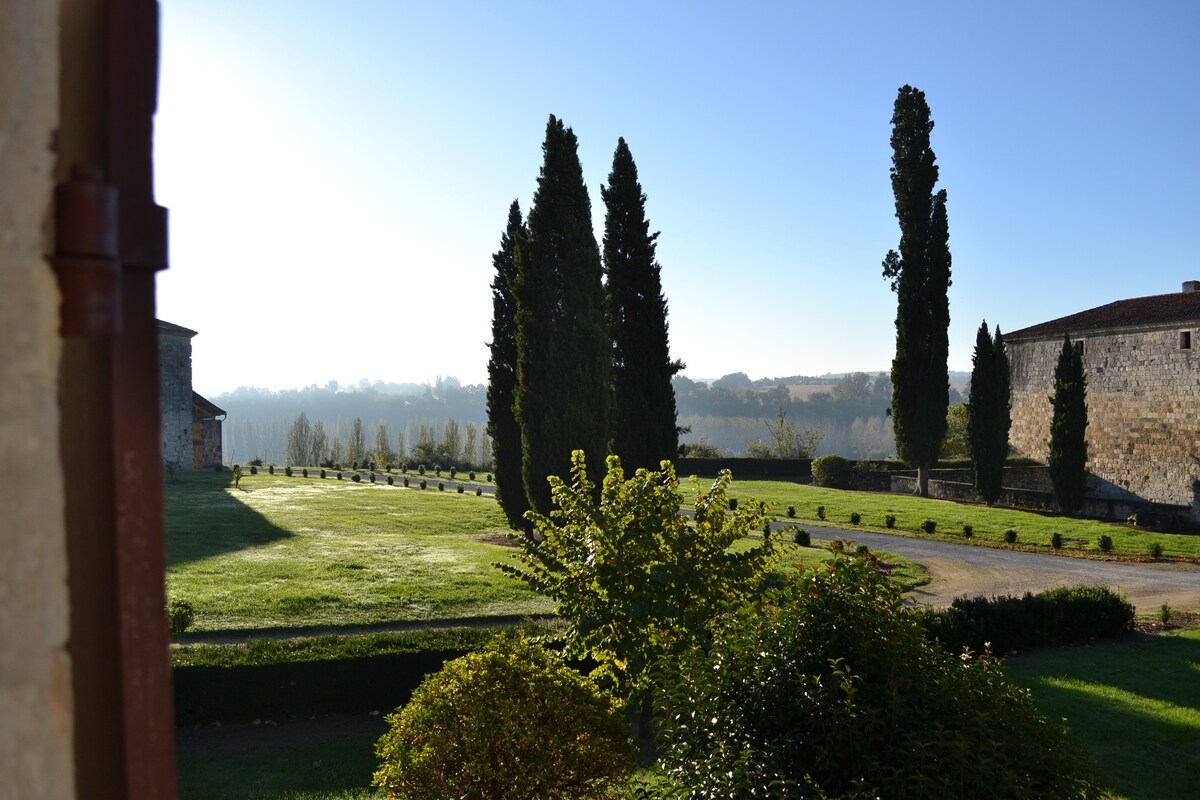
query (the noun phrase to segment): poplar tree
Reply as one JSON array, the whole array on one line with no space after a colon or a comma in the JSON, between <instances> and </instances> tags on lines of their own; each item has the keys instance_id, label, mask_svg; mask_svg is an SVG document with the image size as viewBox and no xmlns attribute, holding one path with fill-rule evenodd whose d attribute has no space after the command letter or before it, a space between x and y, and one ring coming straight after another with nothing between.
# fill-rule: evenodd
<instances>
[{"instance_id":1,"label":"poplar tree","mask_svg":"<svg viewBox=\"0 0 1200 800\"><path fill-rule=\"evenodd\" d=\"M287 465L294 466L308 466L312 445L312 431L309 421L305 412L301 412L299 416L294 420L288 432L287 438L286 459Z\"/></svg>"},{"instance_id":2,"label":"poplar tree","mask_svg":"<svg viewBox=\"0 0 1200 800\"><path fill-rule=\"evenodd\" d=\"M349 442L348 440L346 456L348 460L352 462L356 468L363 465L366 460L366 447L363 423L361 417L356 417L353 422Z\"/></svg>"},{"instance_id":3,"label":"poplar tree","mask_svg":"<svg viewBox=\"0 0 1200 800\"><path fill-rule=\"evenodd\" d=\"M328 449L327 433L322 421L318 420L313 424L310 451L310 458L307 463L310 465L321 465L327 458L326 454Z\"/></svg>"},{"instance_id":4,"label":"poplar tree","mask_svg":"<svg viewBox=\"0 0 1200 800\"><path fill-rule=\"evenodd\" d=\"M933 192L939 174L935 155L930 146L930 132L934 126L923 92L906 85L900 88L893 113L891 180L901 235L898 251L889 251L883 263L883 273L899 296L896 323L896 355L892 365L892 413L898 456L918 471L917 492L924 497L928 492L929 470L936 464L945 433L948 402L948 291L951 267L945 190Z\"/></svg>"},{"instance_id":5,"label":"poplar tree","mask_svg":"<svg viewBox=\"0 0 1200 800\"><path fill-rule=\"evenodd\" d=\"M493 456L495 463L496 496L510 526L515 529L526 529L524 514L529 508L523 481L521 428L514 407L517 382L516 299L514 294L516 277L516 254L526 235L526 228L521 216L519 204L515 199L510 206L506 228L500 239L500 248L492 257L495 275L492 285L493 313L488 374L486 435L493 441Z\"/></svg>"},{"instance_id":6,"label":"poplar tree","mask_svg":"<svg viewBox=\"0 0 1200 800\"><path fill-rule=\"evenodd\" d=\"M1054 378L1054 395L1049 399L1053 408L1049 445L1049 472L1059 506L1065 513L1075 513L1083 506L1086 489L1087 446L1085 437L1087 424L1086 393L1086 380L1084 375L1081 348L1072 344L1066 336L1056 366Z\"/></svg>"},{"instance_id":7,"label":"poplar tree","mask_svg":"<svg viewBox=\"0 0 1200 800\"><path fill-rule=\"evenodd\" d=\"M990 505L999 498L1002 487L1003 469L1009 450L1010 410L1010 382L1008 361L999 327L993 339L984 320L978 332L973 361L970 396L968 407L968 435L976 493Z\"/></svg>"},{"instance_id":8,"label":"poplar tree","mask_svg":"<svg viewBox=\"0 0 1200 800\"><path fill-rule=\"evenodd\" d=\"M374 453L377 468L382 469L390 468L394 460L395 456L390 446L390 435L385 424L381 422L378 426L376 434L376 445Z\"/></svg>"},{"instance_id":9,"label":"poplar tree","mask_svg":"<svg viewBox=\"0 0 1200 800\"><path fill-rule=\"evenodd\" d=\"M598 472L607 449L611 403L609 394L610 346L605 316L600 253L592 230L591 207L577 151L577 141L573 131L552 115L547 124L542 167L529 216L527 241L516 252L518 379L515 406L522 433L522 469L524 486L531 508L547 515L552 507L548 475L568 476L573 449L583 450L590 465Z\"/></svg>"},{"instance_id":10,"label":"poplar tree","mask_svg":"<svg viewBox=\"0 0 1200 800\"><path fill-rule=\"evenodd\" d=\"M669 356L667 305L662 291L660 267L655 258L657 232L651 234L645 212L646 197L638 180L637 168L625 140L619 137L607 185L600 190L607 209L603 248L608 323L612 344L612 378L614 405L613 451L631 473L640 467L658 471L662 460L673 460L678 452L677 408L671 379L684 365Z\"/></svg>"}]
</instances>

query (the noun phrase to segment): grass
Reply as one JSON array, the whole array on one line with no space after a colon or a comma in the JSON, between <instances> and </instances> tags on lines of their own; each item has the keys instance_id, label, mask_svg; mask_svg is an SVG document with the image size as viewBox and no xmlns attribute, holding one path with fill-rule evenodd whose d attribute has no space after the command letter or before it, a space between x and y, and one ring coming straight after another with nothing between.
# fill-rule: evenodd
<instances>
[{"instance_id":1,"label":"grass","mask_svg":"<svg viewBox=\"0 0 1200 800\"><path fill-rule=\"evenodd\" d=\"M210 631L258 628L362 625L468 617L539 614L552 611L552 604L490 566L493 561L504 560L512 550L504 543L507 526L494 498L466 493L426 491L349 480L271 476L262 471L256 476L245 475L236 489L229 473L182 473L178 481L166 487L169 596L190 602L196 611L195 630Z\"/></svg>"},{"instance_id":2,"label":"grass","mask_svg":"<svg viewBox=\"0 0 1200 800\"><path fill-rule=\"evenodd\" d=\"M781 517L789 505L796 508L796 522L926 537L918 528L926 518L938 522L934 538L961 542L963 526L970 524L973 529L972 543L1004 547L1005 530L1012 529L1018 533L1017 548L1072 554L1101 555L1097 540L1104 533L1113 539L1113 555L1128 557L1146 557L1152 544L1160 544L1166 557L1200 558L1200 536L1150 532L1117 524L1050 514L966 504L897 494L827 489L784 480L740 479L732 483L731 492L741 502L753 498L770 503L774 512ZM1064 549L1055 552L1051 546L1051 538L1056 531L1064 538ZM884 520L889 514L896 517L896 530L887 530ZM850 513L862 514L861 524L853 527L849 521ZM825 521L818 520L817 509L821 505L825 510Z\"/></svg>"},{"instance_id":3,"label":"grass","mask_svg":"<svg viewBox=\"0 0 1200 800\"><path fill-rule=\"evenodd\" d=\"M1066 718L1073 740L1091 756L1111 797L1132 800L1163 800L1194 796L1200 781L1200 628L1112 644L1046 651L1008 660L1007 672L1015 682L1030 689L1041 711L1052 718Z\"/></svg>"}]
</instances>

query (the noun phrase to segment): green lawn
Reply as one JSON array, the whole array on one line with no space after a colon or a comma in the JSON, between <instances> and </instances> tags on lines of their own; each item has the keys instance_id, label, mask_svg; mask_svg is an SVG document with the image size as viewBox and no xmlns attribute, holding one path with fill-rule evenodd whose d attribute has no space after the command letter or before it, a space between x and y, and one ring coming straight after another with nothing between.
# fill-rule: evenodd
<instances>
[{"instance_id":1,"label":"green lawn","mask_svg":"<svg viewBox=\"0 0 1200 800\"><path fill-rule=\"evenodd\" d=\"M1103 533L1112 537L1114 555L1145 557L1152 542L1160 544L1167 557L1200 558L1200 535L1156 533L1116 524L1049 514L923 498L907 495L827 489L784 480L738 479L732 484L731 493L740 500L752 497L772 504L772 510L782 518L789 506L795 506L797 521L819 525L817 506L825 506L826 525L854 529L849 521L850 513L857 512L862 516L860 528L873 531L928 536L917 531L924 520L933 519L937 524L935 538L962 541L963 525L973 526L973 542L990 545L1003 545L1005 530L1012 529L1018 533L1017 547L1050 551L1052 533L1060 533L1064 539L1063 553L1099 555L1098 539ZM884 520L889 514L896 517L896 530L887 531Z\"/></svg>"},{"instance_id":2,"label":"green lawn","mask_svg":"<svg viewBox=\"0 0 1200 800\"><path fill-rule=\"evenodd\" d=\"M1008 674L1016 682L1030 689L1041 711L1048 716L1066 719L1074 738L1094 760L1111 797L1132 800L1170 800L1196 796L1200 782L1200 628L1135 641L1053 650L1010 659L1006 664Z\"/></svg>"},{"instance_id":3,"label":"green lawn","mask_svg":"<svg viewBox=\"0 0 1200 800\"><path fill-rule=\"evenodd\" d=\"M552 604L494 569L490 564L514 551L504 543L507 526L494 498L437 491L434 481L426 491L344 480L260 475L242 477L240 488L233 487L230 473L181 473L178 481L166 487L169 596L189 601L196 610L195 630L205 631L271 627L332 626L551 612Z\"/></svg>"}]
</instances>

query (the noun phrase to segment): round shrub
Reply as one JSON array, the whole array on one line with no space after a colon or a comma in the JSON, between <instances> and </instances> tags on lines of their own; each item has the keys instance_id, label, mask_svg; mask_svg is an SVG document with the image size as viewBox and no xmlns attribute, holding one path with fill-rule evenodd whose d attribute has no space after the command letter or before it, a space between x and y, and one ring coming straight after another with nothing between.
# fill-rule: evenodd
<instances>
[{"instance_id":1,"label":"round shrub","mask_svg":"<svg viewBox=\"0 0 1200 800\"><path fill-rule=\"evenodd\" d=\"M250 468L250 474L253 475L257 475L258 473L258 466L256 465L251 465Z\"/></svg>"},{"instance_id":2,"label":"round shrub","mask_svg":"<svg viewBox=\"0 0 1200 800\"><path fill-rule=\"evenodd\" d=\"M811 547L811 537L808 531L798 527L795 532L794 539L796 544L802 547Z\"/></svg>"},{"instance_id":3,"label":"round shrub","mask_svg":"<svg viewBox=\"0 0 1200 800\"><path fill-rule=\"evenodd\" d=\"M795 506L793 505L787 507L787 518L795 518L796 514Z\"/></svg>"},{"instance_id":4,"label":"round shrub","mask_svg":"<svg viewBox=\"0 0 1200 800\"><path fill-rule=\"evenodd\" d=\"M356 472L352 474L351 479L352 481L357 483L361 482L361 475Z\"/></svg>"},{"instance_id":5,"label":"round shrub","mask_svg":"<svg viewBox=\"0 0 1200 800\"><path fill-rule=\"evenodd\" d=\"M189 602L181 600L171 600L168 605L167 612L168 627L171 635L176 635L184 632L190 627L194 620L194 610Z\"/></svg>"},{"instance_id":6,"label":"round shrub","mask_svg":"<svg viewBox=\"0 0 1200 800\"><path fill-rule=\"evenodd\" d=\"M635 752L620 705L544 649L513 638L503 638L489 648L446 663L441 671L425 678L404 707L387 718L391 726L375 747L381 762L372 782L388 797L409 800L443 800L447 798L564 798L605 797L629 776Z\"/></svg>"},{"instance_id":7,"label":"round shrub","mask_svg":"<svg viewBox=\"0 0 1200 800\"><path fill-rule=\"evenodd\" d=\"M1004 538L1006 543L1013 544L1017 542L1018 536L1016 531L1012 529L1007 529L1004 533Z\"/></svg>"},{"instance_id":8,"label":"round shrub","mask_svg":"<svg viewBox=\"0 0 1200 800\"><path fill-rule=\"evenodd\" d=\"M434 468L435 472L435 476L440 478L441 476L441 469L440 465L435 465Z\"/></svg>"},{"instance_id":9,"label":"round shrub","mask_svg":"<svg viewBox=\"0 0 1200 800\"><path fill-rule=\"evenodd\" d=\"M850 461L842 456L834 455L826 455L814 459L812 463L812 480L815 485L830 488L846 488L853 473L853 467Z\"/></svg>"},{"instance_id":10,"label":"round shrub","mask_svg":"<svg viewBox=\"0 0 1200 800\"><path fill-rule=\"evenodd\" d=\"M376 481L376 476L375 472L372 471L369 475L369 479L371 483L375 483Z\"/></svg>"},{"instance_id":11,"label":"round shrub","mask_svg":"<svg viewBox=\"0 0 1200 800\"><path fill-rule=\"evenodd\" d=\"M336 475L336 479L338 480L342 480L343 478L343 473L339 470Z\"/></svg>"},{"instance_id":12,"label":"round shrub","mask_svg":"<svg viewBox=\"0 0 1200 800\"><path fill-rule=\"evenodd\" d=\"M1009 683L995 658L966 658L947 652L923 633L914 615L905 612L900 588L881 575L867 559L836 554L828 565L807 568L764 604L747 606L717 621L712 646L686 652L667 686L662 716L660 764L688 797L1090 798L1098 795L1063 727L1040 716L1029 694Z\"/></svg>"},{"instance_id":13,"label":"round shrub","mask_svg":"<svg viewBox=\"0 0 1200 800\"><path fill-rule=\"evenodd\" d=\"M393 476L389 475L387 477L387 485L390 485L388 486L394 485L394 481Z\"/></svg>"},{"instance_id":14,"label":"round shrub","mask_svg":"<svg viewBox=\"0 0 1200 800\"><path fill-rule=\"evenodd\" d=\"M457 468L452 466L449 471L449 477L453 480L456 478Z\"/></svg>"},{"instance_id":15,"label":"round shrub","mask_svg":"<svg viewBox=\"0 0 1200 800\"><path fill-rule=\"evenodd\" d=\"M825 508L822 504L816 507L816 514L819 520L825 520L826 516Z\"/></svg>"},{"instance_id":16,"label":"round shrub","mask_svg":"<svg viewBox=\"0 0 1200 800\"><path fill-rule=\"evenodd\" d=\"M482 496L483 493L482 488L477 486L475 490L475 495L478 496Z\"/></svg>"},{"instance_id":17,"label":"round shrub","mask_svg":"<svg viewBox=\"0 0 1200 800\"><path fill-rule=\"evenodd\" d=\"M493 475L490 473L488 473L486 480L489 484L493 482Z\"/></svg>"},{"instance_id":18,"label":"round shrub","mask_svg":"<svg viewBox=\"0 0 1200 800\"><path fill-rule=\"evenodd\" d=\"M438 483L438 491L444 491L445 487L445 486L444 482L440 481Z\"/></svg>"},{"instance_id":19,"label":"round shrub","mask_svg":"<svg viewBox=\"0 0 1200 800\"><path fill-rule=\"evenodd\" d=\"M305 469L302 469L302 475L304 478L308 478L309 476L307 468L303 468Z\"/></svg>"},{"instance_id":20,"label":"round shrub","mask_svg":"<svg viewBox=\"0 0 1200 800\"><path fill-rule=\"evenodd\" d=\"M320 477L321 479L325 479L327 477L325 469L321 469L320 472Z\"/></svg>"},{"instance_id":21,"label":"round shrub","mask_svg":"<svg viewBox=\"0 0 1200 800\"><path fill-rule=\"evenodd\" d=\"M895 515L889 514L885 516L885 527L889 529L894 529L896 524L896 519Z\"/></svg>"},{"instance_id":22,"label":"round shrub","mask_svg":"<svg viewBox=\"0 0 1200 800\"><path fill-rule=\"evenodd\" d=\"M1110 535L1106 534L1102 534L1098 539L1098 546L1101 551L1108 552L1113 549L1113 541Z\"/></svg>"},{"instance_id":23,"label":"round shrub","mask_svg":"<svg viewBox=\"0 0 1200 800\"><path fill-rule=\"evenodd\" d=\"M857 525L861 523L861 515L857 512L852 512L849 516L849 522L853 525Z\"/></svg>"},{"instance_id":24,"label":"round shrub","mask_svg":"<svg viewBox=\"0 0 1200 800\"><path fill-rule=\"evenodd\" d=\"M473 470L468 473L470 481L471 480L472 481L476 480L476 474Z\"/></svg>"},{"instance_id":25,"label":"round shrub","mask_svg":"<svg viewBox=\"0 0 1200 800\"><path fill-rule=\"evenodd\" d=\"M426 471L426 467L423 464L419 465L418 470L419 475L424 476Z\"/></svg>"},{"instance_id":26,"label":"round shrub","mask_svg":"<svg viewBox=\"0 0 1200 800\"><path fill-rule=\"evenodd\" d=\"M291 466L286 466L284 471L286 477L293 477L293 470Z\"/></svg>"},{"instance_id":27,"label":"round shrub","mask_svg":"<svg viewBox=\"0 0 1200 800\"><path fill-rule=\"evenodd\" d=\"M1057 549L1061 549L1063 546L1063 538L1062 534L1058 532L1054 532L1051 537L1051 544L1052 548Z\"/></svg>"},{"instance_id":28,"label":"round shrub","mask_svg":"<svg viewBox=\"0 0 1200 800\"><path fill-rule=\"evenodd\" d=\"M406 475L403 479L403 486L407 488L410 484L409 479Z\"/></svg>"},{"instance_id":29,"label":"round shrub","mask_svg":"<svg viewBox=\"0 0 1200 800\"><path fill-rule=\"evenodd\" d=\"M736 511L738 504L738 498L729 498L728 505L730 511Z\"/></svg>"},{"instance_id":30,"label":"round shrub","mask_svg":"<svg viewBox=\"0 0 1200 800\"><path fill-rule=\"evenodd\" d=\"M936 530L937 524L935 520L927 519L921 523L921 530L928 534L933 534Z\"/></svg>"},{"instance_id":31,"label":"round shrub","mask_svg":"<svg viewBox=\"0 0 1200 800\"><path fill-rule=\"evenodd\" d=\"M425 490L427 487L427 480L423 478L420 482L419 487L421 490Z\"/></svg>"},{"instance_id":32,"label":"round shrub","mask_svg":"<svg viewBox=\"0 0 1200 800\"><path fill-rule=\"evenodd\" d=\"M962 529L962 533L963 537L968 539L973 537L973 526L969 524L964 524Z\"/></svg>"},{"instance_id":33,"label":"round shrub","mask_svg":"<svg viewBox=\"0 0 1200 800\"><path fill-rule=\"evenodd\" d=\"M457 486L457 493L459 494L463 494L464 492L464 485L460 483Z\"/></svg>"},{"instance_id":34,"label":"round shrub","mask_svg":"<svg viewBox=\"0 0 1200 800\"><path fill-rule=\"evenodd\" d=\"M274 475L275 468L274 465L269 465L268 470L270 475Z\"/></svg>"},{"instance_id":35,"label":"round shrub","mask_svg":"<svg viewBox=\"0 0 1200 800\"><path fill-rule=\"evenodd\" d=\"M1158 542L1153 542L1148 545L1147 551L1149 556L1154 559L1162 558L1164 550L1162 544Z\"/></svg>"}]
</instances>

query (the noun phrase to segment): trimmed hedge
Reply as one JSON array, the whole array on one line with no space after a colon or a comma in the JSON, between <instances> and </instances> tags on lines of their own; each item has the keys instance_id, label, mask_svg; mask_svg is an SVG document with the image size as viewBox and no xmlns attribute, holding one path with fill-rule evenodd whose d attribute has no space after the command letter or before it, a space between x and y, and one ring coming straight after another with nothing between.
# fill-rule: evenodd
<instances>
[{"instance_id":1,"label":"trimmed hedge","mask_svg":"<svg viewBox=\"0 0 1200 800\"><path fill-rule=\"evenodd\" d=\"M982 596L955 599L949 608L919 611L919 618L925 631L951 652L959 652L965 647L980 653L990 644L991 651L1000 654L1040 647L1057 646L1122 635L1133 630L1135 608L1122 597L1105 586L1078 586L1053 589L1037 594L1026 593L1023 597L1004 596L992 598Z\"/></svg>"}]
</instances>

